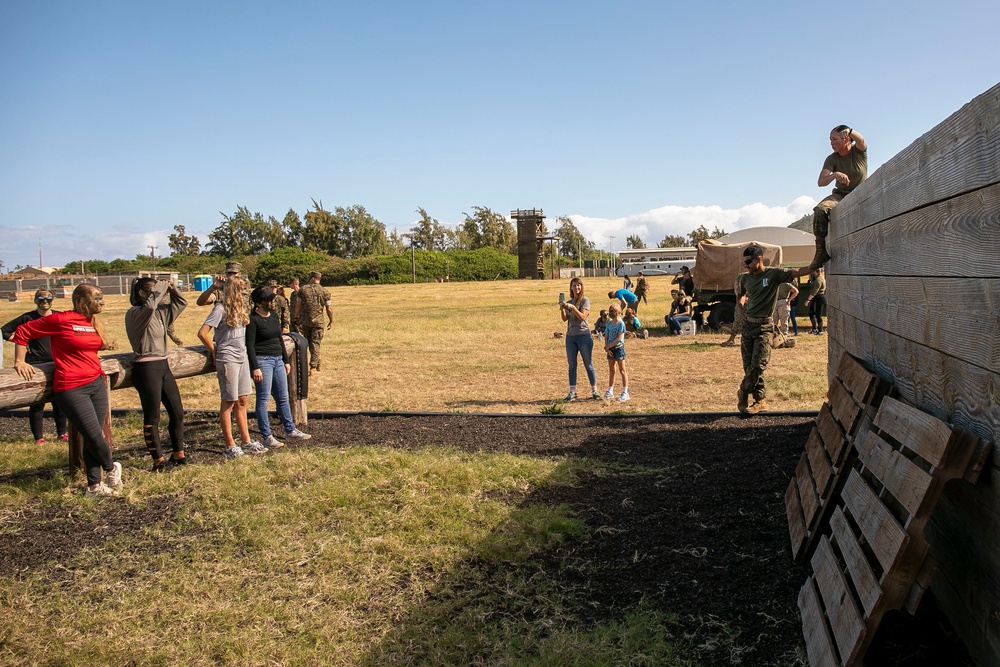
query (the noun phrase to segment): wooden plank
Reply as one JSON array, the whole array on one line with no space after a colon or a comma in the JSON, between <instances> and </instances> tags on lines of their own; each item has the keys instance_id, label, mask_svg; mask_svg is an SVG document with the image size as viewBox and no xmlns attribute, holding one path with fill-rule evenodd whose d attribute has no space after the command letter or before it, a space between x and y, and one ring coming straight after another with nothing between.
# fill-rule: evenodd
<instances>
[{"instance_id":1,"label":"wooden plank","mask_svg":"<svg viewBox=\"0 0 1000 667\"><path fill-rule=\"evenodd\" d=\"M817 493L821 499L825 499L830 491L830 483L833 477L833 471L825 449L816 429L814 427L811 431L806 443L804 456L808 458L810 468Z\"/></svg>"},{"instance_id":2,"label":"wooden plank","mask_svg":"<svg viewBox=\"0 0 1000 667\"><path fill-rule=\"evenodd\" d=\"M947 199L1000 181L1000 83L974 99L912 143L905 149L885 163L835 209L830 230L831 240L838 240L847 234L878 221L885 220L933 202ZM836 260L838 252L831 252Z\"/></svg>"},{"instance_id":3,"label":"wooden plank","mask_svg":"<svg viewBox=\"0 0 1000 667\"><path fill-rule=\"evenodd\" d=\"M844 574L841 570L828 539L825 535L820 541L811 561L815 579L837 647L843 663L848 665L857 656L866 631L865 624L849 588Z\"/></svg>"},{"instance_id":4,"label":"wooden plank","mask_svg":"<svg viewBox=\"0 0 1000 667\"><path fill-rule=\"evenodd\" d=\"M857 444L859 459L876 477L911 516L917 515L923 506L933 478L910 460L895 450L875 432L867 432Z\"/></svg>"},{"instance_id":5,"label":"wooden plank","mask_svg":"<svg viewBox=\"0 0 1000 667\"><path fill-rule=\"evenodd\" d=\"M803 625L803 632L807 653L811 667L840 667L840 662L821 607L818 594L812 576L805 581L798 598L798 604Z\"/></svg>"},{"instance_id":6,"label":"wooden plank","mask_svg":"<svg viewBox=\"0 0 1000 667\"><path fill-rule=\"evenodd\" d=\"M907 213L898 217L856 230L839 241L849 254L849 262L838 263L835 271L828 271L830 275L874 276L911 276L937 278L1000 278L1000 268L994 258L1000 255L1000 236L984 234L984 230L1000 228L1000 183ZM828 297L836 293L828 291Z\"/></svg>"},{"instance_id":7,"label":"wooden plank","mask_svg":"<svg viewBox=\"0 0 1000 667\"><path fill-rule=\"evenodd\" d=\"M816 428L829 455L830 460L836 469L840 466L848 443L833 415L828 404L823 404L817 417Z\"/></svg>"},{"instance_id":8,"label":"wooden plank","mask_svg":"<svg viewBox=\"0 0 1000 667\"><path fill-rule=\"evenodd\" d=\"M788 519L789 533L793 560L798 561L807 536L807 532L798 492L798 487L796 479L792 478L786 491L785 497L786 515Z\"/></svg>"},{"instance_id":9,"label":"wooden plank","mask_svg":"<svg viewBox=\"0 0 1000 667\"><path fill-rule=\"evenodd\" d=\"M828 393L829 402L833 415L839 423L843 431L849 435L853 432L861 413L861 408L841 382L834 382L830 387Z\"/></svg>"},{"instance_id":10,"label":"wooden plank","mask_svg":"<svg viewBox=\"0 0 1000 667\"><path fill-rule=\"evenodd\" d=\"M820 501L813 486L812 480L808 464L807 457L801 457L796 469L795 479L798 487L799 496L802 508L806 526L811 526L819 508Z\"/></svg>"},{"instance_id":11,"label":"wooden plank","mask_svg":"<svg viewBox=\"0 0 1000 667\"><path fill-rule=\"evenodd\" d=\"M830 344L843 349L861 359L881 377L893 383L901 398L938 418L970 431L995 444L995 456L1000 447L1000 403L1000 376L870 325L831 306L828 310L831 335Z\"/></svg>"},{"instance_id":12,"label":"wooden plank","mask_svg":"<svg viewBox=\"0 0 1000 667\"><path fill-rule=\"evenodd\" d=\"M863 404L870 401L875 385L878 381L877 377L865 369L852 355L841 352L836 371L836 375L858 404Z\"/></svg>"},{"instance_id":13,"label":"wooden plank","mask_svg":"<svg viewBox=\"0 0 1000 667\"><path fill-rule=\"evenodd\" d=\"M879 500L875 494L864 482L856 471L852 470L845 485L842 496L846 507L854 521L860 528L865 539L874 552L883 570L887 572L895 565L900 558L903 550L910 540L903 529L889 511Z\"/></svg>"},{"instance_id":14,"label":"wooden plank","mask_svg":"<svg viewBox=\"0 0 1000 667\"><path fill-rule=\"evenodd\" d=\"M888 398L882 402L875 420L876 427L886 434L936 467L941 466L951 437L951 429L947 424L931 415L896 399Z\"/></svg>"},{"instance_id":15,"label":"wooden plank","mask_svg":"<svg viewBox=\"0 0 1000 667\"><path fill-rule=\"evenodd\" d=\"M836 508L830 522L832 530L833 540L843 557L849 574L859 597L860 602L866 616L871 615L883 597L877 578L847 520L840 508Z\"/></svg>"},{"instance_id":16,"label":"wooden plank","mask_svg":"<svg viewBox=\"0 0 1000 667\"><path fill-rule=\"evenodd\" d=\"M1000 372L1000 330L996 315L1000 310L1000 278L973 278L917 277L903 275L899 276L838 276L829 278L828 306L841 310L873 326L995 373ZM962 306L958 306L955 299L960 297ZM995 258L1000 258L999 244ZM992 261L999 267L1000 261Z\"/></svg>"}]
</instances>

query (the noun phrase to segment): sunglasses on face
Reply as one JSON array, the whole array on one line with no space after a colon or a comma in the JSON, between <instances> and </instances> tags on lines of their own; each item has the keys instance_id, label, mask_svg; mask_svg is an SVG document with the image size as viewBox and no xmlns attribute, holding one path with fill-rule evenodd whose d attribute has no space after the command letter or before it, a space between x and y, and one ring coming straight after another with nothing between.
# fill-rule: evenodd
<instances>
[{"instance_id":1,"label":"sunglasses on face","mask_svg":"<svg viewBox=\"0 0 1000 667\"><path fill-rule=\"evenodd\" d=\"M753 262L755 258L748 258L744 260L744 264L748 266L753 263Z\"/></svg>"},{"instance_id":2,"label":"sunglasses on face","mask_svg":"<svg viewBox=\"0 0 1000 667\"><path fill-rule=\"evenodd\" d=\"M48 302L52 302L55 298L50 296L48 297L36 297L35 300L37 302L41 302L43 301Z\"/></svg>"}]
</instances>

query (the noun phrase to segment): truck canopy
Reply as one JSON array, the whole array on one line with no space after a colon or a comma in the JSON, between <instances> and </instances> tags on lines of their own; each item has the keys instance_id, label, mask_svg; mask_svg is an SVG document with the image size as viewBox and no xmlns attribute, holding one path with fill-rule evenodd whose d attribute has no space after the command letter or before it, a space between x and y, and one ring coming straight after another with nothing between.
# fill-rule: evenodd
<instances>
[{"instance_id":1,"label":"truck canopy","mask_svg":"<svg viewBox=\"0 0 1000 667\"><path fill-rule=\"evenodd\" d=\"M699 243L697 247L697 256L692 276L697 290L706 291L725 291L732 292L734 280L744 270L743 257L743 250L750 245L757 245L764 248L764 262L766 266L773 267L780 266L782 259L782 247L761 242L751 241L735 244L722 244L711 238Z\"/></svg>"}]
</instances>

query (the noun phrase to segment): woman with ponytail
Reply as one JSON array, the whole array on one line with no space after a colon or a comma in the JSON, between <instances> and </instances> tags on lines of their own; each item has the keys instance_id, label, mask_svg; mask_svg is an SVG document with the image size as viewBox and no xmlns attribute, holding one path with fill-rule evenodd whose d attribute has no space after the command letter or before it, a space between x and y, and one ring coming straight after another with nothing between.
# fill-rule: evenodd
<instances>
[{"instance_id":1,"label":"woman with ponytail","mask_svg":"<svg viewBox=\"0 0 1000 667\"><path fill-rule=\"evenodd\" d=\"M27 346L30 341L48 335L55 369L52 386L54 400L61 410L80 432L84 441L83 454L88 484L86 496L115 496L122 485L122 464L113 461L110 448L104 437L103 426L109 410L109 396L97 351L112 347L99 317L104 307L103 295L96 285L82 284L77 286L72 295L73 310L56 313L21 325L9 340L15 343L15 370L23 379L30 380L36 369L26 362Z\"/></svg>"}]
</instances>

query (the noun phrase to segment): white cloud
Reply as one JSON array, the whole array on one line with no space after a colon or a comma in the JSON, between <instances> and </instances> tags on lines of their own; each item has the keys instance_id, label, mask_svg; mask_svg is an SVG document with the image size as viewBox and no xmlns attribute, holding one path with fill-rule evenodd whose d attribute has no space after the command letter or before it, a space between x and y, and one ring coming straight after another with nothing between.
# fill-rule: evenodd
<instances>
[{"instance_id":1,"label":"white cloud","mask_svg":"<svg viewBox=\"0 0 1000 667\"><path fill-rule=\"evenodd\" d=\"M0 234L4 239L4 249L0 257L7 268L19 265L38 265L39 241L41 245L42 262L46 266L63 266L73 261L95 259L111 260L117 258L133 259L139 254L150 254L149 245L156 246L156 257L169 255L168 236L170 232L160 230L139 232L120 229L83 228L65 225L47 225L43 227L30 226L20 227L0 226Z\"/></svg>"},{"instance_id":2,"label":"white cloud","mask_svg":"<svg viewBox=\"0 0 1000 667\"><path fill-rule=\"evenodd\" d=\"M687 236L690 232L703 225L710 230L717 228L730 232L751 227L766 226L787 226L811 210L817 202L809 196L800 196L786 206L768 206L761 203L754 203L735 209L724 209L719 206L667 206L640 213L613 219L591 217L577 214L568 216L584 236L601 248L609 248L610 238L614 237L613 245L616 250L624 248L626 236L637 235L649 246L655 245L667 235Z\"/></svg>"}]
</instances>

